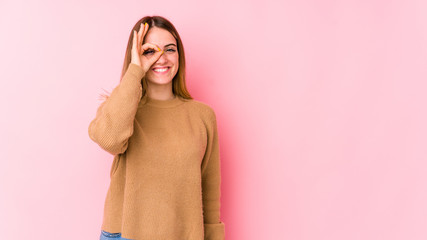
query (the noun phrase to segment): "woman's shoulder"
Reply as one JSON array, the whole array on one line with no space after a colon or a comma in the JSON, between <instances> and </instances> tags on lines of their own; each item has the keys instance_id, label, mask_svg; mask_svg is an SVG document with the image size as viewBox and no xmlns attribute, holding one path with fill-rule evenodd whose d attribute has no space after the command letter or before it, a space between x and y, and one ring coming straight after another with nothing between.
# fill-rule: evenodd
<instances>
[{"instance_id":1,"label":"woman's shoulder","mask_svg":"<svg viewBox=\"0 0 427 240\"><path fill-rule=\"evenodd\" d=\"M187 101L187 106L193 110L198 112L204 116L211 119L215 119L216 117L215 111L214 110L212 106L200 100L192 99L185 99L186 103Z\"/></svg>"}]
</instances>

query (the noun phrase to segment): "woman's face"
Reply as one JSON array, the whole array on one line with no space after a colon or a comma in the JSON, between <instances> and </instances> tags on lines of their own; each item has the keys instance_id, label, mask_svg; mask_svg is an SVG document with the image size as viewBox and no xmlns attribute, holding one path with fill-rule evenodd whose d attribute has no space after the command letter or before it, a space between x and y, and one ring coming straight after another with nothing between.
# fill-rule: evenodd
<instances>
[{"instance_id":1,"label":"woman's face","mask_svg":"<svg viewBox=\"0 0 427 240\"><path fill-rule=\"evenodd\" d=\"M158 46L164 52L156 62L149 69L146 74L147 83L148 85L155 84L159 85L172 84L172 80L176 74L178 70L179 66L179 57L175 39L171 33L164 29L156 27L151 27L145 35L143 44L147 43L147 42ZM150 49L145 52L141 58L146 57L148 58L153 57L155 50ZM161 69L167 67L166 72L159 72L153 71L157 68Z\"/></svg>"}]
</instances>

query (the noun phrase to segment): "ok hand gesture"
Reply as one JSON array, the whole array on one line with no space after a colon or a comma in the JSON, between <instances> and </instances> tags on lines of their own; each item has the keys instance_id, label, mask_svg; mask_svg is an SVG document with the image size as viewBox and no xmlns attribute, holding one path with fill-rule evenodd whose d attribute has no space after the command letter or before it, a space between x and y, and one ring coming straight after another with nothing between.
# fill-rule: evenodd
<instances>
[{"instance_id":1,"label":"ok hand gesture","mask_svg":"<svg viewBox=\"0 0 427 240\"><path fill-rule=\"evenodd\" d=\"M144 27L141 23L138 33L134 30L133 33L133 42L131 52L131 62L143 68L145 74L149 70L152 65L157 61L164 52L156 45L150 43L146 43L141 45L148 30L149 26L145 22ZM148 57L143 55L144 52L149 49L152 49L156 52Z\"/></svg>"}]
</instances>

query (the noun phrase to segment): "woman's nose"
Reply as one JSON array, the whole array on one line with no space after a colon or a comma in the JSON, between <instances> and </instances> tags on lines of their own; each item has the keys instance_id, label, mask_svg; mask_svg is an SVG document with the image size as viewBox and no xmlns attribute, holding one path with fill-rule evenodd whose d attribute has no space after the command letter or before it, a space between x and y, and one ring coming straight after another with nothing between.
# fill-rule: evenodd
<instances>
[{"instance_id":1,"label":"woman's nose","mask_svg":"<svg viewBox=\"0 0 427 240\"><path fill-rule=\"evenodd\" d=\"M167 62L167 55L166 57L164 52L159 58L157 61L158 63L162 63Z\"/></svg>"}]
</instances>

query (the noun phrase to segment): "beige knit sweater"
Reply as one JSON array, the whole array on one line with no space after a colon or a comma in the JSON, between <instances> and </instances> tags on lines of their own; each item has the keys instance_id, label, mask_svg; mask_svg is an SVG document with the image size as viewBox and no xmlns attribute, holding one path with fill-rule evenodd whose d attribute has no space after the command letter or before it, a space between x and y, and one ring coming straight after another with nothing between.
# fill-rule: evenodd
<instances>
[{"instance_id":1,"label":"beige knit sweater","mask_svg":"<svg viewBox=\"0 0 427 240\"><path fill-rule=\"evenodd\" d=\"M220 219L220 186L221 182L219 144L215 111L208 105L194 99L190 100L177 97L171 100L156 100L142 95L141 79L145 74L140 66L131 63L121 81L106 100L100 104L95 117L90 123L88 130L90 138L106 151L114 155L110 173L110 183L105 202L102 229L107 232L116 233L121 232L123 238L141 240L224 240L225 232L225 225Z\"/></svg>"}]
</instances>

